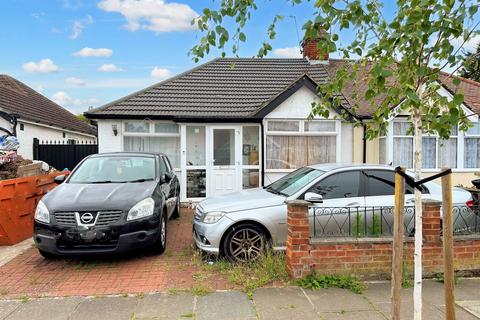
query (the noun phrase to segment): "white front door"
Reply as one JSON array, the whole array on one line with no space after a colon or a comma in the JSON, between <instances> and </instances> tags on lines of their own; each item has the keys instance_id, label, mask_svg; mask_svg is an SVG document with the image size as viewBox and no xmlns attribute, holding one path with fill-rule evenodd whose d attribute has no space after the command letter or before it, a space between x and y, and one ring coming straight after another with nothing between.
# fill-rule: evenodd
<instances>
[{"instance_id":1,"label":"white front door","mask_svg":"<svg viewBox=\"0 0 480 320\"><path fill-rule=\"evenodd\" d=\"M240 145L240 128L237 126L216 126L211 128L211 150L210 154L211 158L210 189L210 196L220 195L226 193L233 192L241 190L241 183L239 176L241 167L239 147Z\"/></svg>"}]
</instances>

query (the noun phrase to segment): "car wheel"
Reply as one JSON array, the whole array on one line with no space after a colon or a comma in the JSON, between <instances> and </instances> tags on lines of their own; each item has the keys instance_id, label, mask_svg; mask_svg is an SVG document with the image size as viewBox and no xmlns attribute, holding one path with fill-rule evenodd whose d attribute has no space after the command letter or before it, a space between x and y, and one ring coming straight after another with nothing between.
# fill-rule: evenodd
<instances>
[{"instance_id":1,"label":"car wheel","mask_svg":"<svg viewBox=\"0 0 480 320\"><path fill-rule=\"evenodd\" d=\"M38 249L39 252L42 257L47 260L54 260L58 258L58 256L56 256L56 255L49 252L43 251L45 250Z\"/></svg>"},{"instance_id":2,"label":"car wheel","mask_svg":"<svg viewBox=\"0 0 480 320\"><path fill-rule=\"evenodd\" d=\"M159 236L154 246L154 250L157 254L161 254L165 251L166 247L167 227L167 223L166 214L162 214L160 221L159 232Z\"/></svg>"},{"instance_id":3,"label":"car wheel","mask_svg":"<svg viewBox=\"0 0 480 320\"><path fill-rule=\"evenodd\" d=\"M255 224L247 223L236 226L229 230L223 243L223 251L225 255L230 261L239 262L246 262L255 260L263 254L266 248L267 238L264 230Z\"/></svg>"},{"instance_id":4,"label":"car wheel","mask_svg":"<svg viewBox=\"0 0 480 320\"><path fill-rule=\"evenodd\" d=\"M180 200L179 193L177 193L177 197L176 204L175 208L171 216L172 219L178 219L180 216Z\"/></svg>"}]
</instances>

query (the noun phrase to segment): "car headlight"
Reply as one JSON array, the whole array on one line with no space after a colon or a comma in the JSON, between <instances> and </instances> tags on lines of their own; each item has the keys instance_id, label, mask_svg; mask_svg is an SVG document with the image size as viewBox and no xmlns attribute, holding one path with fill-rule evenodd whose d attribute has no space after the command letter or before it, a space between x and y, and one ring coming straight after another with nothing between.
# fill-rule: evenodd
<instances>
[{"instance_id":1,"label":"car headlight","mask_svg":"<svg viewBox=\"0 0 480 320\"><path fill-rule=\"evenodd\" d=\"M209 212L205 214L203 218L203 222L207 224L212 224L218 222L225 214L225 212L219 211L215 211L213 212Z\"/></svg>"},{"instance_id":2,"label":"car headlight","mask_svg":"<svg viewBox=\"0 0 480 320\"><path fill-rule=\"evenodd\" d=\"M146 217L153 215L154 211L155 201L151 198L147 198L143 200L134 205L129 211L127 217L127 221L130 221Z\"/></svg>"},{"instance_id":3,"label":"car headlight","mask_svg":"<svg viewBox=\"0 0 480 320\"><path fill-rule=\"evenodd\" d=\"M48 209L44 203L40 200L37 205L34 216L35 220L40 221L38 222L49 223L50 221L50 215Z\"/></svg>"}]
</instances>

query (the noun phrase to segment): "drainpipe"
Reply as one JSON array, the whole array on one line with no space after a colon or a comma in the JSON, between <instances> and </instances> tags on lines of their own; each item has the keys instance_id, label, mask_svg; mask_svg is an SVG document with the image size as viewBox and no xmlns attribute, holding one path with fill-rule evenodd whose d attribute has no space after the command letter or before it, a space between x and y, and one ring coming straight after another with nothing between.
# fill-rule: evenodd
<instances>
[{"instance_id":1,"label":"drainpipe","mask_svg":"<svg viewBox=\"0 0 480 320\"><path fill-rule=\"evenodd\" d=\"M362 123L363 129L363 163L366 164L366 150L367 146L366 129L366 124L364 123Z\"/></svg>"},{"instance_id":2,"label":"drainpipe","mask_svg":"<svg viewBox=\"0 0 480 320\"><path fill-rule=\"evenodd\" d=\"M261 159L259 159L261 162L262 180L262 186L258 186L262 188L265 184L265 170L264 166L265 152L264 137L265 137L263 120L260 121L261 129L261 151L262 149L261 155L262 155Z\"/></svg>"}]
</instances>

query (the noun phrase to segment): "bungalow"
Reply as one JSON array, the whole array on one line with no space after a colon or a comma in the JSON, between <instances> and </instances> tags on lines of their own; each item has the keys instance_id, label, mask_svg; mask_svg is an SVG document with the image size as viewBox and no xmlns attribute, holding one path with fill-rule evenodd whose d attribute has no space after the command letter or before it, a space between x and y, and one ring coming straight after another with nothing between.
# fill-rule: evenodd
<instances>
[{"instance_id":1,"label":"bungalow","mask_svg":"<svg viewBox=\"0 0 480 320\"><path fill-rule=\"evenodd\" d=\"M22 157L29 159L33 159L33 144L34 138L41 140L69 141L96 141L96 132L95 128L80 120L74 115L68 111L21 82L7 75L0 75L0 137L6 134L14 135L18 138L20 145L18 152Z\"/></svg>"},{"instance_id":2,"label":"bungalow","mask_svg":"<svg viewBox=\"0 0 480 320\"><path fill-rule=\"evenodd\" d=\"M205 197L269 184L296 168L309 164L334 162L383 163L413 167L413 138L406 133L407 124L405 116L392 120L388 135L372 141L364 141L363 128L354 126L349 122L333 118L343 110L332 110L330 119L318 117L307 121L312 101L318 99L316 87L329 79L346 60L320 58L315 45L304 45L302 59L221 58L213 60L167 80L96 109L88 111L85 116L98 122L99 152L122 151L140 151L163 152L168 155L181 181L181 201L195 201ZM475 126L467 133L456 132L448 141L440 142L438 137L424 137L424 165L426 175L436 172L445 164L455 169L455 183L469 185L480 165L480 127L476 114L480 113L480 84L463 78L460 87L465 93L465 110L474 115ZM351 116L369 121L371 106L365 101L359 101L361 107ZM455 89L445 76L441 93L450 97ZM352 97L344 93L342 107L349 113Z\"/></svg>"}]
</instances>

